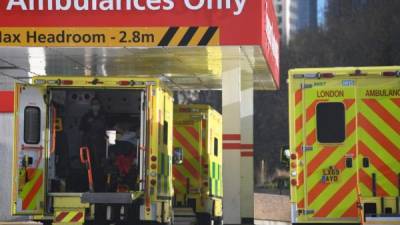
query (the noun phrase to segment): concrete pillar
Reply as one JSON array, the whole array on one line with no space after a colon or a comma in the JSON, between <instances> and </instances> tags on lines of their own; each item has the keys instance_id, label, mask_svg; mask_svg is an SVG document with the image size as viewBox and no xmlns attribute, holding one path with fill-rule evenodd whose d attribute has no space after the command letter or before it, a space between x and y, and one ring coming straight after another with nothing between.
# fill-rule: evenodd
<instances>
[{"instance_id":1,"label":"concrete pillar","mask_svg":"<svg viewBox=\"0 0 400 225\"><path fill-rule=\"evenodd\" d=\"M254 204L253 189L254 185L253 174L253 109L253 72L248 61L241 61L241 49L235 47L229 55L235 56L235 60L229 60L229 64L223 64L222 85L223 122L224 140L223 175L224 183L224 197L223 201L224 207L224 224L240 224L242 223L252 224L254 216Z\"/></svg>"},{"instance_id":2,"label":"concrete pillar","mask_svg":"<svg viewBox=\"0 0 400 225\"><path fill-rule=\"evenodd\" d=\"M253 68L249 65L253 65L253 62L249 62L247 57L241 62L241 109L240 115L241 131L241 160L240 164L241 170L241 214L242 224L254 224L254 155L253 149L254 143L253 126L254 104L253 106L254 95L254 91Z\"/></svg>"},{"instance_id":3,"label":"concrete pillar","mask_svg":"<svg viewBox=\"0 0 400 225\"><path fill-rule=\"evenodd\" d=\"M223 148L223 188L224 192L223 203L224 224L241 224L241 181L240 176L241 172L240 163L241 159L240 150L240 135L241 129L240 116L241 86L241 78L240 59L228 61L232 64L223 64L222 85L222 105L224 141ZM235 55L235 58L239 58L240 53L240 49L234 49L230 55Z\"/></svg>"}]
</instances>

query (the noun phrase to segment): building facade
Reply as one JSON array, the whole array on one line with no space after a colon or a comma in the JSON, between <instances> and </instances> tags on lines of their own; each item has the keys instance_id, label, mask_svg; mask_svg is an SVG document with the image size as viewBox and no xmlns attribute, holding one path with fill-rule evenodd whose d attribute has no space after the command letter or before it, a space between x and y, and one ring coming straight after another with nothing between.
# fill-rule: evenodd
<instances>
[{"instance_id":1,"label":"building facade","mask_svg":"<svg viewBox=\"0 0 400 225\"><path fill-rule=\"evenodd\" d=\"M318 25L318 0L274 0L275 8L278 19L279 24L279 28L282 36L282 40L287 44L290 40L293 34L307 28L316 28Z\"/></svg>"}]
</instances>

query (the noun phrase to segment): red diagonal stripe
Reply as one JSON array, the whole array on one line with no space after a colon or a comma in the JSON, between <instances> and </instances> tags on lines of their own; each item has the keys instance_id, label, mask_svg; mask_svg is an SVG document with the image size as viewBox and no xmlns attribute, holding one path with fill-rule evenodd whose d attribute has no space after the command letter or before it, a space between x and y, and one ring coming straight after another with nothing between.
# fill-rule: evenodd
<instances>
[{"instance_id":1,"label":"red diagonal stripe","mask_svg":"<svg viewBox=\"0 0 400 225\"><path fill-rule=\"evenodd\" d=\"M329 146L319 150L317 151L319 151L317 155L309 162L307 168L307 172L308 176L311 176L315 171L337 148L337 146Z\"/></svg>"},{"instance_id":2,"label":"red diagonal stripe","mask_svg":"<svg viewBox=\"0 0 400 225\"><path fill-rule=\"evenodd\" d=\"M393 103L395 103L399 108L400 106L400 98L394 98L396 99L392 99Z\"/></svg>"},{"instance_id":3,"label":"red diagonal stripe","mask_svg":"<svg viewBox=\"0 0 400 225\"><path fill-rule=\"evenodd\" d=\"M330 185L320 182L312 188L308 193L308 201L310 205L326 188ZM343 170L345 167L344 158L340 158L343 160L340 160L336 163L335 168L336 166L339 170ZM351 154L355 155L356 151L356 147L355 145L345 154Z\"/></svg>"},{"instance_id":4,"label":"red diagonal stripe","mask_svg":"<svg viewBox=\"0 0 400 225\"><path fill-rule=\"evenodd\" d=\"M184 175L182 175L182 174L176 166L174 166L173 169L173 175L177 180L181 182L181 185L182 183L184 187L186 183L186 179Z\"/></svg>"},{"instance_id":5,"label":"red diagonal stripe","mask_svg":"<svg viewBox=\"0 0 400 225\"><path fill-rule=\"evenodd\" d=\"M77 222L83 217L83 213L82 212L78 212L71 220L70 222Z\"/></svg>"},{"instance_id":6,"label":"red diagonal stripe","mask_svg":"<svg viewBox=\"0 0 400 225\"><path fill-rule=\"evenodd\" d=\"M56 222L61 222L68 214L68 212L61 212L55 219Z\"/></svg>"},{"instance_id":7,"label":"red diagonal stripe","mask_svg":"<svg viewBox=\"0 0 400 225\"><path fill-rule=\"evenodd\" d=\"M364 184L367 188L368 187L372 194L372 177L365 172L364 170L360 169L359 172L359 176L360 182ZM382 197L389 196L389 195L377 182L376 185L376 191L378 196L384 196Z\"/></svg>"},{"instance_id":8,"label":"red diagonal stripe","mask_svg":"<svg viewBox=\"0 0 400 225\"><path fill-rule=\"evenodd\" d=\"M342 102L345 104L346 108L346 110L349 110L350 109L353 104L354 106L355 100L356 99L346 99Z\"/></svg>"},{"instance_id":9,"label":"red diagonal stripe","mask_svg":"<svg viewBox=\"0 0 400 225\"><path fill-rule=\"evenodd\" d=\"M300 143L296 148L296 151L299 159L302 158L303 154L302 145L304 144Z\"/></svg>"},{"instance_id":10,"label":"red diagonal stripe","mask_svg":"<svg viewBox=\"0 0 400 225\"><path fill-rule=\"evenodd\" d=\"M298 185L297 186L299 187L303 185L304 181L304 173L302 170L298 176Z\"/></svg>"},{"instance_id":11,"label":"red diagonal stripe","mask_svg":"<svg viewBox=\"0 0 400 225\"><path fill-rule=\"evenodd\" d=\"M336 208L339 204L356 186L356 174L354 174L333 196L327 201L326 201L324 205L320 210L315 213L314 217L325 217Z\"/></svg>"},{"instance_id":12,"label":"red diagonal stripe","mask_svg":"<svg viewBox=\"0 0 400 225\"><path fill-rule=\"evenodd\" d=\"M397 134L400 134L400 121L399 121L385 108L376 100L374 99L364 99L364 103L380 117L382 118L382 120L386 122L391 128L397 132Z\"/></svg>"},{"instance_id":13,"label":"red diagonal stripe","mask_svg":"<svg viewBox=\"0 0 400 225\"><path fill-rule=\"evenodd\" d=\"M298 208L304 208L305 204L304 206L304 199L300 201L297 205Z\"/></svg>"},{"instance_id":14,"label":"red diagonal stripe","mask_svg":"<svg viewBox=\"0 0 400 225\"><path fill-rule=\"evenodd\" d=\"M356 127L356 119L354 118L347 124L346 129L346 137L350 137L355 131Z\"/></svg>"},{"instance_id":15,"label":"red diagonal stripe","mask_svg":"<svg viewBox=\"0 0 400 225\"><path fill-rule=\"evenodd\" d=\"M200 176L199 171L193 167L191 163L190 164L189 159L188 161L187 159L183 161L183 165L188 172L195 178L198 179Z\"/></svg>"},{"instance_id":16,"label":"red diagonal stripe","mask_svg":"<svg viewBox=\"0 0 400 225\"><path fill-rule=\"evenodd\" d=\"M34 185L33 186L31 190L25 198L24 200L23 198L22 209L27 209L34 198L38 192L42 185L43 181L43 174L41 174L37 180L36 180Z\"/></svg>"},{"instance_id":17,"label":"red diagonal stripe","mask_svg":"<svg viewBox=\"0 0 400 225\"><path fill-rule=\"evenodd\" d=\"M361 154L370 158L370 163L374 165L379 171L381 173L395 186L397 187L397 174L386 164L366 145L361 141L359 141L359 150Z\"/></svg>"},{"instance_id":18,"label":"red diagonal stripe","mask_svg":"<svg viewBox=\"0 0 400 225\"><path fill-rule=\"evenodd\" d=\"M178 142L180 142L184 148L188 150L193 157L198 161L200 161L200 157L198 151L183 137L175 127L174 128L174 136Z\"/></svg>"},{"instance_id":19,"label":"red diagonal stripe","mask_svg":"<svg viewBox=\"0 0 400 225\"><path fill-rule=\"evenodd\" d=\"M192 127L186 126L185 127L185 128L197 142L198 140L199 142L200 138L198 131Z\"/></svg>"},{"instance_id":20,"label":"red diagonal stripe","mask_svg":"<svg viewBox=\"0 0 400 225\"><path fill-rule=\"evenodd\" d=\"M318 99L316 100L307 108L306 115L306 122L307 122L315 115L316 111L316 107L318 103L328 101L324 99Z\"/></svg>"},{"instance_id":21,"label":"red diagonal stripe","mask_svg":"<svg viewBox=\"0 0 400 225\"><path fill-rule=\"evenodd\" d=\"M342 218L354 218L358 217L358 213L357 202L356 200L355 202L350 205L350 206L341 217Z\"/></svg>"},{"instance_id":22,"label":"red diagonal stripe","mask_svg":"<svg viewBox=\"0 0 400 225\"><path fill-rule=\"evenodd\" d=\"M295 94L295 105L297 106L302 100L302 89L300 89L296 91Z\"/></svg>"},{"instance_id":23,"label":"red diagonal stripe","mask_svg":"<svg viewBox=\"0 0 400 225\"><path fill-rule=\"evenodd\" d=\"M307 137L306 142L308 146L311 146L315 144L317 136L316 138L316 129L314 129Z\"/></svg>"},{"instance_id":24,"label":"red diagonal stripe","mask_svg":"<svg viewBox=\"0 0 400 225\"><path fill-rule=\"evenodd\" d=\"M301 115L296 119L295 124L295 132L297 133L302 129L303 125L303 116Z\"/></svg>"},{"instance_id":25,"label":"red diagonal stripe","mask_svg":"<svg viewBox=\"0 0 400 225\"><path fill-rule=\"evenodd\" d=\"M400 151L393 142L392 142L377 129L373 124L369 122L367 118L366 118L360 113L358 117L360 126L367 132L387 151L397 160L400 161Z\"/></svg>"}]
</instances>

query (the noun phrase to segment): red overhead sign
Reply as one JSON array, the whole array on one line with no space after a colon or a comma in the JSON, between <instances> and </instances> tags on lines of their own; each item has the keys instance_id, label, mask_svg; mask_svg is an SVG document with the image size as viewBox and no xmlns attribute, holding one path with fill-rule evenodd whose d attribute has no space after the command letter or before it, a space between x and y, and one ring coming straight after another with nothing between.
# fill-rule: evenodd
<instances>
[{"instance_id":1,"label":"red overhead sign","mask_svg":"<svg viewBox=\"0 0 400 225\"><path fill-rule=\"evenodd\" d=\"M148 47L157 46L171 46L167 39L177 35L181 35L180 41L173 45L178 46L208 45L235 46L254 45L262 47L266 59L275 79L279 78L279 34L277 21L273 7L272 0L1 0L0 5L0 46L48 46L52 47L65 46L91 46L95 47L102 46L144 46Z\"/></svg>"}]
</instances>

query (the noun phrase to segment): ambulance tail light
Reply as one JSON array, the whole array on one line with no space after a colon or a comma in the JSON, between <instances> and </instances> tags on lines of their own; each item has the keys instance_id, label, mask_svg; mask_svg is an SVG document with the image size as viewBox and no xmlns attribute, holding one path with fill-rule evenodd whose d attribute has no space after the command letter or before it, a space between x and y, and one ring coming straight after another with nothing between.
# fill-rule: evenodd
<instances>
[{"instance_id":1,"label":"ambulance tail light","mask_svg":"<svg viewBox=\"0 0 400 225\"><path fill-rule=\"evenodd\" d=\"M332 73L320 73L319 76L321 78L333 78L336 76Z\"/></svg>"},{"instance_id":2,"label":"ambulance tail light","mask_svg":"<svg viewBox=\"0 0 400 225\"><path fill-rule=\"evenodd\" d=\"M292 186L296 186L297 184L297 180L295 179L291 179L291 184Z\"/></svg>"},{"instance_id":3,"label":"ambulance tail light","mask_svg":"<svg viewBox=\"0 0 400 225\"><path fill-rule=\"evenodd\" d=\"M73 80L61 80L61 84L64 85L73 85Z\"/></svg>"},{"instance_id":4,"label":"ambulance tail light","mask_svg":"<svg viewBox=\"0 0 400 225\"><path fill-rule=\"evenodd\" d=\"M123 81L118 81L117 84L121 86L131 86L135 85L135 82L131 80L132 81L125 80L121 80Z\"/></svg>"},{"instance_id":5,"label":"ambulance tail light","mask_svg":"<svg viewBox=\"0 0 400 225\"><path fill-rule=\"evenodd\" d=\"M382 73L382 76L387 77L400 77L400 71L386 71Z\"/></svg>"},{"instance_id":6,"label":"ambulance tail light","mask_svg":"<svg viewBox=\"0 0 400 225\"><path fill-rule=\"evenodd\" d=\"M294 78L298 78L313 79L330 78L334 78L335 76L335 74L333 73L323 72L325 73L321 73L317 72L319 73L302 74L295 75Z\"/></svg>"},{"instance_id":7,"label":"ambulance tail light","mask_svg":"<svg viewBox=\"0 0 400 225\"><path fill-rule=\"evenodd\" d=\"M63 80L59 79L57 80L49 80L46 82L50 85L73 85L73 80Z\"/></svg>"}]
</instances>

